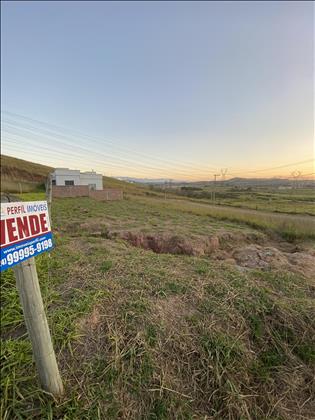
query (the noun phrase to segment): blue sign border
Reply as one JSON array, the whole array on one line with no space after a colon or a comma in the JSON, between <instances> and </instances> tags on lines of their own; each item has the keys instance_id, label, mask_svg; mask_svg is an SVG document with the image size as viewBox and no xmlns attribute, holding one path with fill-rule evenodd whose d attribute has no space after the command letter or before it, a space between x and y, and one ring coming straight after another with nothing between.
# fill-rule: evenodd
<instances>
[{"instance_id":1,"label":"blue sign border","mask_svg":"<svg viewBox=\"0 0 315 420\"><path fill-rule=\"evenodd\" d=\"M28 259L36 256L44 252L46 252L54 248L52 233L53 232L49 232L38 236L34 238L29 238L14 244L6 246L1 248L1 272L18 264ZM14 262L13 253L18 250L18 260ZM25 249L28 248L28 257L25 256ZM8 261L8 255L12 256ZM47 241L45 245L44 247L44 241ZM22 253L19 253L20 250L23 250ZM47 242L50 240L51 245ZM12 258L12 263L9 262Z\"/></svg>"}]
</instances>

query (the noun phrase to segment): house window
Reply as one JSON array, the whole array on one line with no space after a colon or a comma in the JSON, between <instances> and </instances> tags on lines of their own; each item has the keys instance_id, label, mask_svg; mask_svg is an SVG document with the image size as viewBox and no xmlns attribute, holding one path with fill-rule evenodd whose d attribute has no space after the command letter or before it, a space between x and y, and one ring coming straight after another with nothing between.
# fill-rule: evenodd
<instances>
[{"instance_id":1,"label":"house window","mask_svg":"<svg viewBox=\"0 0 315 420\"><path fill-rule=\"evenodd\" d=\"M56 185L56 180L52 180L52 185Z\"/></svg>"},{"instance_id":2,"label":"house window","mask_svg":"<svg viewBox=\"0 0 315 420\"><path fill-rule=\"evenodd\" d=\"M74 185L74 181L72 180L65 180L65 186L73 186Z\"/></svg>"}]
</instances>

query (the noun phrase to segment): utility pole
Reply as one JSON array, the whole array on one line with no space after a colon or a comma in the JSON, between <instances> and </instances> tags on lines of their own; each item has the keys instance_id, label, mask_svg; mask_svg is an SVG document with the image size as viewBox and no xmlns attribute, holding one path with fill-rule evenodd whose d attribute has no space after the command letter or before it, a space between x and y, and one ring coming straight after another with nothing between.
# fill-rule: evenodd
<instances>
[{"instance_id":1,"label":"utility pole","mask_svg":"<svg viewBox=\"0 0 315 420\"><path fill-rule=\"evenodd\" d=\"M225 181L225 179L227 172L228 168L223 168L225 169L221 169L221 173L222 181Z\"/></svg>"},{"instance_id":2,"label":"utility pole","mask_svg":"<svg viewBox=\"0 0 315 420\"><path fill-rule=\"evenodd\" d=\"M301 176L302 175L301 171L298 171L296 170L292 172L291 175L294 180L294 188L298 189L298 180Z\"/></svg>"},{"instance_id":3,"label":"utility pole","mask_svg":"<svg viewBox=\"0 0 315 420\"><path fill-rule=\"evenodd\" d=\"M218 176L220 176L220 174L214 174L214 185L213 198L213 202L215 205L216 195L216 181Z\"/></svg>"},{"instance_id":4,"label":"utility pole","mask_svg":"<svg viewBox=\"0 0 315 420\"><path fill-rule=\"evenodd\" d=\"M223 168L225 169L221 169L222 187L223 186L225 185L225 179L227 172L228 168Z\"/></svg>"},{"instance_id":5,"label":"utility pole","mask_svg":"<svg viewBox=\"0 0 315 420\"><path fill-rule=\"evenodd\" d=\"M297 184L297 188L301 188L302 180L302 172L300 171L298 171Z\"/></svg>"},{"instance_id":6,"label":"utility pole","mask_svg":"<svg viewBox=\"0 0 315 420\"><path fill-rule=\"evenodd\" d=\"M169 179L169 184L170 194L172 191L172 179Z\"/></svg>"}]
</instances>

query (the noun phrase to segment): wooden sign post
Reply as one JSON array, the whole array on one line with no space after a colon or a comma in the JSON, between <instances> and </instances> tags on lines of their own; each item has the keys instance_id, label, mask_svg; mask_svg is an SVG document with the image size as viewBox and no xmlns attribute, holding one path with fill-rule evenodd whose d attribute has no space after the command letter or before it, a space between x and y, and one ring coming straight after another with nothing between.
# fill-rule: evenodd
<instances>
[{"instance_id":1,"label":"wooden sign post","mask_svg":"<svg viewBox=\"0 0 315 420\"><path fill-rule=\"evenodd\" d=\"M23 310L25 322L32 346L34 358L43 389L57 397L63 395L63 386L58 367L45 312L40 289L35 262L35 258L31 258L13 267L16 279L16 283L19 293L21 303Z\"/></svg>"},{"instance_id":2,"label":"wooden sign post","mask_svg":"<svg viewBox=\"0 0 315 420\"><path fill-rule=\"evenodd\" d=\"M32 346L34 358L43 389L56 397L63 395L63 386L58 367L42 299L34 256L49 250L53 247L48 211L46 202L15 202L1 203L1 271L12 267L15 274L17 287L24 315L25 322Z\"/></svg>"}]
</instances>

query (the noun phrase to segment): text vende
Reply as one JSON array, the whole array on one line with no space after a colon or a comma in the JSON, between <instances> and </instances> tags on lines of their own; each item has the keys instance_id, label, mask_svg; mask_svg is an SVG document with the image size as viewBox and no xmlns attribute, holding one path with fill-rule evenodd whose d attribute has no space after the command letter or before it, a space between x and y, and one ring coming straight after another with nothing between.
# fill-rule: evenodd
<instances>
[{"instance_id":1,"label":"text vende","mask_svg":"<svg viewBox=\"0 0 315 420\"><path fill-rule=\"evenodd\" d=\"M8 218L1 221L1 247L12 243L44 233L48 232L46 213L40 213L40 214L25 216L20 216L12 218Z\"/></svg>"}]
</instances>

